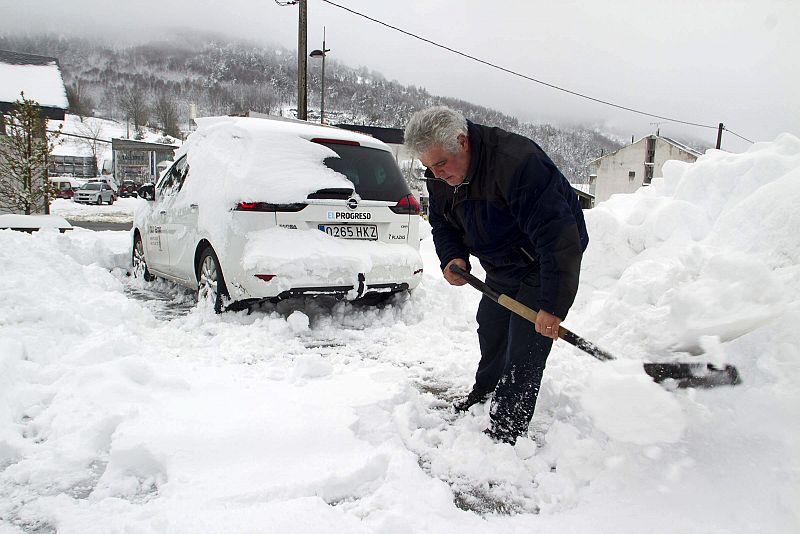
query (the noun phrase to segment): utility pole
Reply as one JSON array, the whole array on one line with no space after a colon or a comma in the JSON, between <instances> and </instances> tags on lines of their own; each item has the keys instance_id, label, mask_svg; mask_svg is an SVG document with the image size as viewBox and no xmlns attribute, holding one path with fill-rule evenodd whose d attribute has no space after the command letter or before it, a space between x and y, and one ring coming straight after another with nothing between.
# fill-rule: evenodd
<instances>
[{"instance_id":1,"label":"utility pole","mask_svg":"<svg viewBox=\"0 0 800 534\"><path fill-rule=\"evenodd\" d=\"M307 20L307 0L298 0L299 8L298 47L298 87L297 110L297 118L303 120L307 120Z\"/></svg>"},{"instance_id":2,"label":"utility pole","mask_svg":"<svg viewBox=\"0 0 800 534\"><path fill-rule=\"evenodd\" d=\"M325 27L323 27L323 36L322 59L321 84L321 95L320 118L320 124L325 124L324 115L325 89L325 57L328 50L325 47Z\"/></svg>"},{"instance_id":3,"label":"utility pole","mask_svg":"<svg viewBox=\"0 0 800 534\"><path fill-rule=\"evenodd\" d=\"M723 123L719 123L718 128L718 132L716 145L716 149L721 149L722 131L723 133L724 127Z\"/></svg>"}]
</instances>

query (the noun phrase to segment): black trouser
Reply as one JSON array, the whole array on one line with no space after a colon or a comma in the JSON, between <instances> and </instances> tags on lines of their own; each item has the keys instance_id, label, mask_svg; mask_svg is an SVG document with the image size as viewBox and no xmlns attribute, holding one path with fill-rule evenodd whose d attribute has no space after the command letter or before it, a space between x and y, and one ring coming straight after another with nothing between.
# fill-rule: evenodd
<instances>
[{"instance_id":1,"label":"black trouser","mask_svg":"<svg viewBox=\"0 0 800 534\"><path fill-rule=\"evenodd\" d=\"M495 391L491 412L491 430L496 435L508 438L512 441L517 437L526 433L533 414L547 358L552 346L553 340L537 333L533 324L525 319L514 314L484 295L477 311L478 333L481 357L476 375L475 389L484 392ZM529 307L538 310L541 292L538 271L526 277L513 295L515 299Z\"/></svg>"}]
</instances>

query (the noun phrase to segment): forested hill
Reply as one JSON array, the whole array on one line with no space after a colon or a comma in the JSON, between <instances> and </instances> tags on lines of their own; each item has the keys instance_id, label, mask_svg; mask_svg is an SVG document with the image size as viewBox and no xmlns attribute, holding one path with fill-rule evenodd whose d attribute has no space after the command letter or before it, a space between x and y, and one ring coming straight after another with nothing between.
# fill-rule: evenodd
<instances>
[{"instance_id":1,"label":"forested hill","mask_svg":"<svg viewBox=\"0 0 800 534\"><path fill-rule=\"evenodd\" d=\"M51 56L59 59L73 110L80 114L93 114L123 120L127 117L139 124L150 124L161 128L171 135L179 135L178 128L187 129L190 102L196 104L198 116L242 113L249 110L274 114L296 103L297 60L295 52L282 48L256 45L219 36L186 31L172 33L172 40L121 47L84 39L47 36L0 36L0 49ZM498 126L526 135L540 144L573 183L586 183L588 178L587 162L620 146L616 141L589 129L563 129L549 125L523 123L498 111L452 98L434 96L421 87L402 85L364 67L353 68L331 59L326 62L326 113L328 121L402 128L414 111L432 105L443 104L460 110L474 122ZM308 66L309 106L319 106L320 62L310 61ZM310 109L309 119L316 115Z\"/></svg>"}]
</instances>

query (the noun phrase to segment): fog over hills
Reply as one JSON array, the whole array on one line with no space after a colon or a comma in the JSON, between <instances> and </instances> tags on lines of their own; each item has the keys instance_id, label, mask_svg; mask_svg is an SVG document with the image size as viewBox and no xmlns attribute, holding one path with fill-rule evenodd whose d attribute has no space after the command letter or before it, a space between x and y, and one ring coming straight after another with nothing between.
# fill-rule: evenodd
<instances>
[{"instance_id":1,"label":"fog over hills","mask_svg":"<svg viewBox=\"0 0 800 534\"><path fill-rule=\"evenodd\" d=\"M50 35L0 36L0 49L45 55L58 58L74 112L124 120L130 116L137 123L160 127L174 135L188 129L190 104L196 105L198 116L244 113L249 110L277 115L296 106L297 61L295 52L282 47L260 45L211 33L177 29L167 33L169 40L154 40L137 44L111 44L104 40ZM590 128L526 123L495 110L451 97L432 95L423 87L408 86L387 79L378 71L364 67L354 68L329 58L325 63L326 118L329 123L343 123L402 128L416 110L432 105L446 105L460 110L474 122L502 127L535 139L574 183L588 183L587 162L620 146L618 139ZM308 66L309 120L319 120L321 62L310 60Z\"/></svg>"}]
</instances>

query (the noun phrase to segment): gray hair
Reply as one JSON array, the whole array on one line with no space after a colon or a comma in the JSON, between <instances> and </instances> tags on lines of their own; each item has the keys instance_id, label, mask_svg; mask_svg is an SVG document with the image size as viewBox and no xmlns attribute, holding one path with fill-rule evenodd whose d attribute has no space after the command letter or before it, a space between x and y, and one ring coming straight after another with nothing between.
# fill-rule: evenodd
<instances>
[{"instance_id":1,"label":"gray hair","mask_svg":"<svg viewBox=\"0 0 800 534\"><path fill-rule=\"evenodd\" d=\"M468 135L467 122L463 115L459 112L444 106L435 106L416 112L410 119L405 129L404 143L414 156L418 156L437 145L441 145L443 149L452 154L457 153L460 148L457 137L461 134Z\"/></svg>"}]
</instances>

